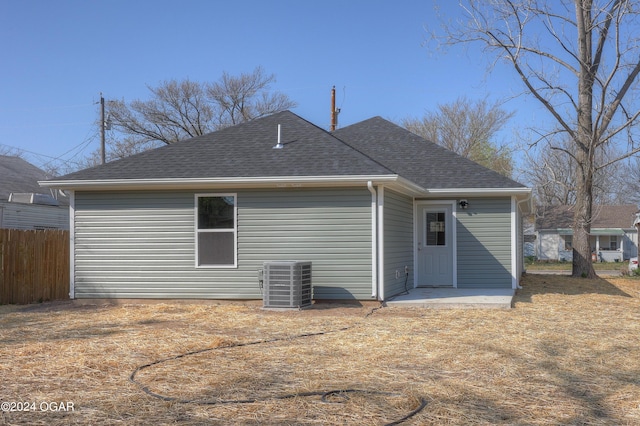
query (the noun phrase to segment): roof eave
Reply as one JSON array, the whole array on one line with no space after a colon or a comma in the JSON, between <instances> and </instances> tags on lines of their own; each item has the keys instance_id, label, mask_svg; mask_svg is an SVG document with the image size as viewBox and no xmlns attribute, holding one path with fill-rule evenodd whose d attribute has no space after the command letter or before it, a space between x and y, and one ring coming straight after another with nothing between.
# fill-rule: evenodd
<instances>
[{"instance_id":1,"label":"roof eave","mask_svg":"<svg viewBox=\"0 0 640 426\"><path fill-rule=\"evenodd\" d=\"M434 189L427 189L428 194L437 197L441 197L445 196L452 197L469 197L505 195L509 196L513 195L520 198L526 198L531 195L531 188L525 187L517 187L513 188L456 188Z\"/></svg>"},{"instance_id":2,"label":"roof eave","mask_svg":"<svg viewBox=\"0 0 640 426\"><path fill-rule=\"evenodd\" d=\"M352 186L366 185L369 181L376 185L386 185L414 193L425 192L424 189L397 175L356 175L350 176L339 175L331 176L244 177L228 178L133 179L79 180L52 180L38 182L41 186L54 189L86 191L135 190L176 190L220 188L272 188L301 187Z\"/></svg>"}]
</instances>

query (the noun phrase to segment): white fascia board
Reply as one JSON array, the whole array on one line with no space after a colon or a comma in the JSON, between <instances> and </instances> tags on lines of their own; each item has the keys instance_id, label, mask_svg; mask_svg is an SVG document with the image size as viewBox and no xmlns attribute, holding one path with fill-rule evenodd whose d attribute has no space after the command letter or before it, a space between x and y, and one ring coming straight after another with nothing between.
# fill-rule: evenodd
<instances>
[{"instance_id":1,"label":"white fascia board","mask_svg":"<svg viewBox=\"0 0 640 426\"><path fill-rule=\"evenodd\" d=\"M260 177L216 178L170 179L123 179L101 180L61 180L39 181L40 186L49 188L81 190L137 190L152 189L156 190L171 189L239 188L272 188L338 186L366 185L372 181L374 185L384 184L396 186L410 192L426 192L422 188L397 175L356 175L352 176L338 175L336 176L314 176Z\"/></svg>"},{"instance_id":2,"label":"white fascia board","mask_svg":"<svg viewBox=\"0 0 640 426\"><path fill-rule=\"evenodd\" d=\"M429 195L440 197L448 196L449 197L467 197L494 196L498 195L507 196L526 197L531 194L531 188L524 187L520 188L461 188L439 189L428 189L427 191Z\"/></svg>"}]
</instances>

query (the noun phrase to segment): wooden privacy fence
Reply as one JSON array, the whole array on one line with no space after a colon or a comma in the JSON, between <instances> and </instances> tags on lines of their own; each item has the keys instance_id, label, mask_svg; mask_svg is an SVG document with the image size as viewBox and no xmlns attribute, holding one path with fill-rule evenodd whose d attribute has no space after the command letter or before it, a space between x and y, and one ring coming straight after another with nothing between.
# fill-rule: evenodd
<instances>
[{"instance_id":1,"label":"wooden privacy fence","mask_svg":"<svg viewBox=\"0 0 640 426\"><path fill-rule=\"evenodd\" d=\"M25 304L44 301L69 299L69 231L63 230L28 230L0 229L0 304Z\"/></svg>"}]
</instances>

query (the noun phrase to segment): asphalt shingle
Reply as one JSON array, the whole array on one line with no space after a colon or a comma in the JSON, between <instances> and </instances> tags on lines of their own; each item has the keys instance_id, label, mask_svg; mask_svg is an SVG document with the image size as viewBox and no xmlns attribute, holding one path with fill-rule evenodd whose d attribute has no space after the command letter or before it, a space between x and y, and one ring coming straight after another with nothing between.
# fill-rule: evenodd
<instances>
[{"instance_id":1,"label":"asphalt shingle","mask_svg":"<svg viewBox=\"0 0 640 426\"><path fill-rule=\"evenodd\" d=\"M400 175L427 189L480 188L523 188L523 185L440 146L424 139L380 117L375 117L335 131L334 135L365 154L377 160Z\"/></svg>"},{"instance_id":2,"label":"asphalt shingle","mask_svg":"<svg viewBox=\"0 0 640 426\"><path fill-rule=\"evenodd\" d=\"M8 156L0 155L0 200L8 200L10 193L36 193L49 194L49 190L43 188L38 185L38 181L44 180L48 178L46 172L29 163L21 158L14 156Z\"/></svg>"},{"instance_id":3,"label":"asphalt shingle","mask_svg":"<svg viewBox=\"0 0 640 426\"><path fill-rule=\"evenodd\" d=\"M290 112L286 111L146 152L99 166L70 174L56 180L151 179L265 177L302 176L369 175L387 175L392 173L377 162L354 150L324 130ZM282 150L273 148L277 143L278 125L281 125Z\"/></svg>"},{"instance_id":4,"label":"asphalt shingle","mask_svg":"<svg viewBox=\"0 0 640 426\"><path fill-rule=\"evenodd\" d=\"M525 188L518 183L424 139L380 117L373 118L330 133L287 110L269 116L102 165L70 174L55 180L95 180L225 178L360 176L399 175L426 189L477 188ZM277 142L278 125L281 125L282 149L273 149Z\"/></svg>"}]
</instances>

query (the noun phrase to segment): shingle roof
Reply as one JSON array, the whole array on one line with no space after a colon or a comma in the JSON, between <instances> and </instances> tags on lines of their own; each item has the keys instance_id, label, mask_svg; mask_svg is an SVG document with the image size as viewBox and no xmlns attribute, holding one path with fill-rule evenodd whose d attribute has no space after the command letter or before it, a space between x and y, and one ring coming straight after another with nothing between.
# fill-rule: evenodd
<instances>
[{"instance_id":1,"label":"shingle roof","mask_svg":"<svg viewBox=\"0 0 640 426\"><path fill-rule=\"evenodd\" d=\"M10 193L40 193L49 194L49 190L39 186L38 181L43 180L48 178L46 172L29 163L21 158L14 156L8 156L0 155L0 200L8 200Z\"/></svg>"},{"instance_id":2,"label":"shingle roof","mask_svg":"<svg viewBox=\"0 0 640 426\"><path fill-rule=\"evenodd\" d=\"M633 227L636 212L640 209L635 205L601 205L593 207L594 218L590 229L607 228L614 228L629 229ZM573 223L574 211L573 206L561 205L563 206L553 206L539 207L536 217L536 230L550 230L571 228Z\"/></svg>"},{"instance_id":3,"label":"shingle roof","mask_svg":"<svg viewBox=\"0 0 640 426\"><path fill-rule=\"evenodd\" d=\"M375 161L352 149L326 131L290 112L285 111L184 141L152 150L103 165L69 174L55 180L149 179L196 178L306 176L363 175L394 174ZM278 125L281 125L281 139L284 149L273 149L277 142Z\"/></svg>"},{"instance_id":4,"label":"shingle roof","mask_svg":"<svg viewBox=\"0 0 640 426\"><path fill-rule=\"evenodd\" d=\"M378 117L330 133L288 111L276 114L146 152L100 166L76 172L56 179L56 181L73 180L179 179L200 178L237 178L355 176L401 176L426 189L473 188L526 188L520 184L426 140L396 125ZM281 138L284 148L276 149L278 125L281 125Z\"/></svg>"},{"instance_id":5,"label":"shingle roof","mask_svg":"<svg viewBox=\"0 0 640 426\"><path fill-rule=\"evenodd\" d=\"M380 117L375 117L338 130L334 134L355 148L379 161L387 167L423 187L433 189L466 188L525 188L523 185L496 172L480 165L438 145L422 138Z\"/></svg>"}]
</instances>

